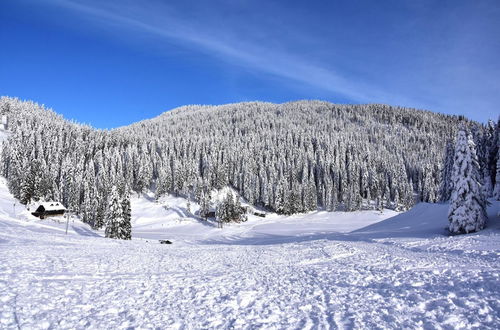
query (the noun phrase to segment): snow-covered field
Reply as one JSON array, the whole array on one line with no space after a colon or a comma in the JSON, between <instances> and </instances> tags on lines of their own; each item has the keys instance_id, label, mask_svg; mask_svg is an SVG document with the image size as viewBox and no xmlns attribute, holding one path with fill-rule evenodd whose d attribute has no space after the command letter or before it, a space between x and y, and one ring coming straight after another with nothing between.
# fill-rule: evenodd
<instances>
[{"instance_id":1,"label":"snow-covered field","mask_svg":"<svg viewBox=\"0 0 500 330\"><path fill-rule=\"evenodd\" d=\"M97 329L134 328L445 328L500 328L500 219L494 215L500 210L500 202L491 205L489 228L477 234L448 237L445 232L447 205L419 204L403 215L393 212L315 213L285 217L273 215L263 218L251 217L247 223L228 226L223 229L189 216L184 200L172 198L156 203L148 196L133 200L133 241L119 241L102 238L102 232L95 232L78 220L70 221L67 236L64 222L35 220L14 201L0 178L0 328L93 328ZM160 245L156 239L172 240L173 245Z\"/></svg>"}]
</instances>

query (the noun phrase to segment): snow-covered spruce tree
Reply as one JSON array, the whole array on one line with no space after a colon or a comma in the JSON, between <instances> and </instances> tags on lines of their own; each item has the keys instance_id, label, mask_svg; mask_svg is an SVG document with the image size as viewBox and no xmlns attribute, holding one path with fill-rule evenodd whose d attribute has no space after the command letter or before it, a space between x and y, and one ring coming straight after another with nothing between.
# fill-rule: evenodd
<instances>
[{"instance_id":1,"label":"snow-covered spruce tree","mask_svg":"<svg viewBox=\"0 0 500 330\"><path fill-rule=\"evenodd\" d=\"M157 182L156 186L155 197L156 201L158 201L158 199L169 191L170 185L167 178L167 172L166 168L160 168L158 172Z\"/></svg>"},{"instance_id":2,"label":"snow-covered spruce tree","mask_svg":"<svg viewBox=\"0 0 500 330\"><path fill-rule=\"evenodd\" d=\"M110 193L109 200L109 205L108 210L106 216L106 223L105 236L109 238L124 239L130 239L130 219L129 214L125 215L124 212L124 208L128 208L127 213L129 209L129 199L128 202L121 199L118 190L116 186L113 186Z\"/></svg>"},{"instance_id":3,"label":"snow-covered spruce tree","mask_svg":"<svg viewBox=\"0 0 500 330\"><path fill-rule=\"evenodd\" d=\"M107 208L108 206L106 202L105 204L105 198L101 197L100 196L96 203L92 205L97 206L96 211L93 227L95 229L100 229L106 225L106 218Z\"/></svg>"},{"instance_id":4,"label":"snow-covered spruce tree","mask_svg":"<svg viewBox=\"0 0 500 330\"><path fill-rule=\"evenodd\" d=\"M439 199L441 202L445 202L449 200L451 196L451 191L452 189L451 184L451 180L453 173L453 167L455 147L452 141L448 141L446 146L442 171L441 174L441 183L439 193Z\"/></svg>"},{"instance_id":5,"label":"snow-covered spruce tree","mask_svg":"<svg viewBox=\"0 0 500 330\"><path fill-rule=\"evenodd\" d=\"M496 169L495 184L494 189L493 196L495 199L500 201L500 133L497 140L498 141L498 145L497 158L496 165Z\"/></svg>"},{"instance_id":6,"label":"snow-covered spruce tree","mask_svg":"<svg viewBox=\"0 0 500 330\"><path fill-rule=\"evenodd\" d=\"M277 186L275 188L274 210L279 214L284 214L285 212L285 189L283 183L283 181L279 181Z\"/></svg>"},{"instance_id":7,"label":"snow-covered spruce tree","mask_svg":"<svg viewBox=\"0 0 500 330\"><path fill-rule=\"evenodd\" d=\"M449 222L449 231L454 234L469 233L478 231L484 228L487 219L486 208L486 202L480 182L480 170L476 152L475 144L471 135L467 134L466 130L463 126L459 131L457 136L454 161L452 181L452 191L448 216Z\"/></svg>"},{"instance_id":8,"label":"snow-covered spruce tree","mask_svg":"<svg viewBox=\"0 0 500 330\"><path fill-rule=\"evenodd\" d=\"M232 217L232 221L240 222L244 222L248 220L246 213L246 211L242 206L240 201L240 197L237 195L235 198L234 207Z\"/></svg>"},{"instance_id":9,"label":"snow-covered spruce tree","mask_svg":"<svg viewBox=\"0 0 500 330\"><path fill-rule=\"evenodd\" d=\"M31 175L32 171L30 170L27 175L22 182L19 197L19 199L21 203L26 205L30 203L33 197L35 188L35 180L34 176Z\"/></svg>"},{"instance_id":10,"label":"snow-covered spruce tree","mask_svg":"<svg viewBox=\"0 0 500 330\"><path fill-rule=\"evenodd\" d=\"M483 190L486 198L492 197L494 189L496 172L496 157L498 150L497 142L498 138L498 123L496 124L491 120L489 120L482 133L477 137L478 150L477 155L478 153L479 162L482 170L481 173L483 181Z\"/></svg>"},{"instance_id":11,"label":"snow-covered spruce tree","mask_svg":"<svg viewBox=\"0 0 500 330\"><path fill-rule=\"evenodd\" d=\"M210 209L210 200L211 202L210 194L209 192L205 192L203 189L201 192L201 194L199 199L200 203L200 217L201 217L206 220L207 220Z\"/></svg>"},{"instance_id":12,"label":"snow-covered spruce tree","mask_svg":"<svg viewBox=\"0 0 500 330\"><path fill-rule=\"evenodd\" d=\"M226 223L230 221L230 216L231 210L233 207L233 203L232 194L228 193L221 202L219 202L216 208L216 218L218 225L219 228L223 228L224 223Z\"/></svg>"},{"instance_id":13,"label":"snow-covered spruce tree","mask_svg":"<svg viewBox=\"0 0 500 330\"><path fill-rule=\"evenodd\" d=\"M125 188L122 199L122 203L123 221L119 231L119 238L121 239L130 240L131 238L131 210L130 195L128 187L125 187Z\"/></svg>"}]
</instances>

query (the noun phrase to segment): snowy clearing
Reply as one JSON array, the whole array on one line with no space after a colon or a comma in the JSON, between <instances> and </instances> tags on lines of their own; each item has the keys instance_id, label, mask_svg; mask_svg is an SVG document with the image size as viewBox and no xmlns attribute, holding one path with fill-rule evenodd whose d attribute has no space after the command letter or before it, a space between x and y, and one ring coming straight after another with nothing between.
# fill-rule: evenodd
<instances>
[{"instance_id":1,"label":"snowy clearing","mask_svg":"<svg viewBox=\"0 0 500 330\"><path fill-rule=\"evenodd\" d=\"M192 328L498 328L500 323L500 220L496 215L500 208L500 202L490 206L490 221L487 229L477 234L449 237L445 235L447 205L419 204L403 215L392 212L315 213L285 217L250 218L249 222L218 229L209 223L186 217L184 201L171 199L155 203L146 197L133 199L133 241L108 240L77 220L70 222L68 235L64 235L65 223L51 220L36 220L18 205L14 216L14 199L8 194L3 179L0 183L0 328ZM158 245L159 238L172 239L173 245ZM162 208L166 202L171 208Z\"/></svg>"},{"instance_id":2,"label":"snowy clearing","mask_svg":"<svg viewBox=\"0 0 500 330\"><path fill-rule=\"evenodd\" d=\"M315 238L319 235L346 233L397 215L398 213L387 209L383 213L378 211L336 212L332 213L322 211L314 212L304 215L281 216L274 214L269 214L264 218L252 215L248 216L249 220L243 223L226 225L222 231L215 222L205 221L188 212L185 199L171 196L164 198L155 203L152 194L132 199L132 233L134 238L153 239L167 239L192 243L205 243L210 242L248 244L260 244L283 243L288 240L294 241L298 239ZM198 210L198 206L193 202L190 209L194 214Z\"/></svg>"}]
</instances>

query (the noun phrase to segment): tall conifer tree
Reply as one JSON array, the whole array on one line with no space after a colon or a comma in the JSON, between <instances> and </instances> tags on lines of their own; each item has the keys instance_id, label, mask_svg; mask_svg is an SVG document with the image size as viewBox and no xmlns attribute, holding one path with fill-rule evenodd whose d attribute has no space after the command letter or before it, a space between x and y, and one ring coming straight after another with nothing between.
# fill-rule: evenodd
<instances>
[{"instance_id":1,"label":"tall conifer tree","mask_svg":"<svg viewBox=\"0 0 500 330\"><path fill-rule=\"evenodd\" d=\"M467 133L464 127L459 130L456 142L453 172L452 183L452 191L448 216L450 232L455 234L475 232L484 228L487 219L486 208L486 202L480 182L479 164L476 153L476 147L471 135Z\"/></svg>"}]
</instances>

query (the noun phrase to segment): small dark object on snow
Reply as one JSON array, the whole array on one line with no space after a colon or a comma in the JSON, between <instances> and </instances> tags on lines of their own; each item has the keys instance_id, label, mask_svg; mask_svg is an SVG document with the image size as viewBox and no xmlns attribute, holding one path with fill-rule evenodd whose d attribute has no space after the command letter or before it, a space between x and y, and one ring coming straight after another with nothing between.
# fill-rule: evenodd
<instances>
[{"instance_id":1,"label":"small dark object on snow","mask_svg":"<svg viewBox=\"0 0 500 330\"><path fill-rule=\"evenodd\" d=\"M265 213L255 212L254 211L254 215L260 217L264 217L262 218L266 217L266 214Z\"/></svg>"},{"instance_id":2,"label":"small dark object on snow","mask_svg":"<svg viewBox=\"0 0 500 330\"><path fill-rule=\"evenodd\" d=\"M159 240L160 244L172 244L172 242L168 240Z\"/></svg>"}]
</instances>

